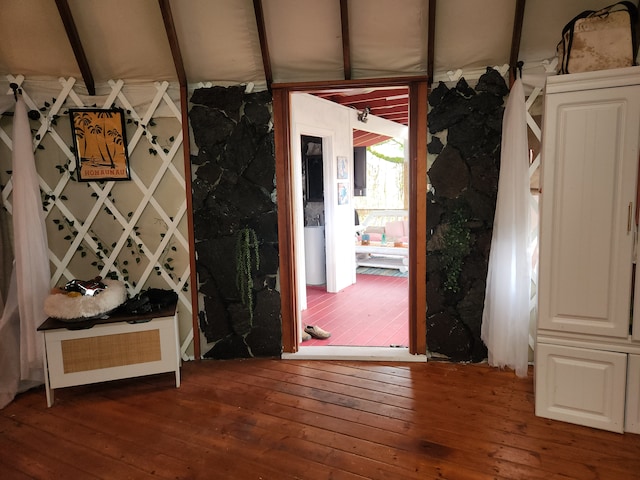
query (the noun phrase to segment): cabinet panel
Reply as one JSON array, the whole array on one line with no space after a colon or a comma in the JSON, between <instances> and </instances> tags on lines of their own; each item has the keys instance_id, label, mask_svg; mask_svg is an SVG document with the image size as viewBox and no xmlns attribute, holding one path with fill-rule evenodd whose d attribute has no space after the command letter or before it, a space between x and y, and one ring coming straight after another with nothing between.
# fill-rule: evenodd
<instances>
[{"instance_id":1,"label":"cabinet panel","mask_svg":"<svg viewBox=\"0 0 640 480\"><path fill-rule=\"evenodd\" d=\"M554 345L538 344L536 348L536 415L586 426L619 432L623 431L625 408L625 390L627 359L626 354Z\"/></svg>"},{"instance_id":2,"label":"cabinet panel","mask_svg":"<svg viewBox=\"0 0 640 480\"><path fill-rule=\"evenodd\" d=\"M628 334L633 242L633 214L635 210L640 104L635 86L554 94L546 96L543 156L540 256L540 295L539 328L625 338Z\"/></svg>"},{"instance_id":3,"label":"cabinet panel","mask_svg":"<svg viewBox=\"0 0 640 480\"><path fill-rule=\"evenodd\" d=\"M626 409L625 418L625 431L635 433L640 433L640 355L629 355L628 364L627 387Z\"/></svg>"}]
</instances>

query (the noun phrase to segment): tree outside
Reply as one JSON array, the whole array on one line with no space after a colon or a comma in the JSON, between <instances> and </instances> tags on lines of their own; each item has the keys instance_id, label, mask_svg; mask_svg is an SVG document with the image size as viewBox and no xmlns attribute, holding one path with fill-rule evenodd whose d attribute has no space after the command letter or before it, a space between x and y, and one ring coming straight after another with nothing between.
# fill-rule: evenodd
<instances>
[{"instance_id":1,"label":"tree outside","mask_svg":"<svg viewBox=\"0 0 640 480\"><path fill-rule=\"evenodd\" d=\"M354 205L359 214L360 219L364 219L369 211L383 209L405 209L405 181L407 165L405 161L404 142L398 139L390 139L382 143L367 148L366 196L360 196L354 197Z\"/></svg>"}]
</instances>

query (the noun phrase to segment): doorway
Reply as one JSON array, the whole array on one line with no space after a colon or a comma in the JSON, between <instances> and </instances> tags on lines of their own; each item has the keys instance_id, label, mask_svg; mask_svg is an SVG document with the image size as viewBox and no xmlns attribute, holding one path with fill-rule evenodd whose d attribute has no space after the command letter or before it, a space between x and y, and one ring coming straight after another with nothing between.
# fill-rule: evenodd
<instances>
[{"instance_id":1,"label":"doorway","mask_svg":"<svg viewBox=\"0 0 640 480\"><path fill-rule=\"evenodd\" d=\"M351 237L347 240L350 246L355 243L355 256L351 257L351 269L345 272L354 282L336 293L328 291L326 280L325 243L324 229L333 219L325 214L325 202L335 201L332 195L324 196L324 182L322 137L301 135L302 185L302 201L304 216L304 239L305 281L299 292L300 316L302 332L302 347L352 346L367 347L408 348L408 188L405 188L408 166L406 154L407 127L400 124L393 124L381 118L376 118L374 130L386 128L392 135L402 133L404 137L373 138L365 143L354 140L348 156L338 156L337 181L344 187L338 190L337 208L349 209ZM327 107L340 111L344 108L330 103ZM313 335L305 335L305 326ZM313 124L313 113L307 115ZM298 128L294 125L294 136ZM329 184L334 180L327 178Z\"/></svg>"},{"instance_id":2,"label":"doorway","mask_svg":"<svg viewBox=\"0 0 640 480\"><path fill-rule=\"evenodd\" d=\"M314 89L361 88L387 88L391 86L406 86L409 90L410 117L409 134L409 221L410 227L409 252L409 353L425 355L426 351L426 151L427 80L423 77L407 78L301 84L273 85L275 146L276 152L276 179L278 187L278 218L280 261L280 288L282 308L282 343L284 353L294 353L299 350L300 342L298 297L296 293L301 281L296 262L303 249L295 234L295 189L294 174L297 168L291 154L291 93ZM339 262L332 262L333 268L340 268Z\"/></svg>"}]
</instances>

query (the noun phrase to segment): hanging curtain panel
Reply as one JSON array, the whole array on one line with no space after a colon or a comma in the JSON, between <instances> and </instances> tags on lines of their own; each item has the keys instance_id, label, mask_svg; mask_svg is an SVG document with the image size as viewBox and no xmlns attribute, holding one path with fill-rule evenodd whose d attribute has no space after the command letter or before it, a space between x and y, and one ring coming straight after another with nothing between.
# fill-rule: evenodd
<instances>
[{"instance_id":1,"label":"hanging curtain panel","mask_svg":"<svg viewBox=\"0 0 640 480\"><path fill-rule=\"evenodd\" d=\"M9 292L0 325L0 351L4 352L0 358L0 408L11 401L17 392L44 382L43 356L43 343L36 328L47 318L43 308L45 299L49 293L50 274L47 239L40 192L36 170L30 126L24 101L18 95L15 107L12 138L13 188L13 221L15 260Z\"/></svg>"},{"instance_id":2,"label":"hanging curtain panel","mask_svg":"<svg viewBox=\"0 0 640 480\"><path fill-rule=\"evenodd\" d=\"M527 376L530 305L530 283L529 226L530 196L528 148L525 95L521 78L513 83L503 118L501 161L497 200L488 270L481 336L487 347L489 364L500 368L507 367L513 368L519 377Z\"/></svg>"}]
</instances>

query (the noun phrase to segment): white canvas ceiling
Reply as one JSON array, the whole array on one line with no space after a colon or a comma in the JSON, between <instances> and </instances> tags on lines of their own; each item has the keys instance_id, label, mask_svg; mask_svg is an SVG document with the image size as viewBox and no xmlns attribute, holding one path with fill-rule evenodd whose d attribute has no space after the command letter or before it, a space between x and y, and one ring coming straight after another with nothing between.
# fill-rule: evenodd
<instances>
[{"instance_id":1,"label":"white canvas ceiling","mask_svg":"<svg viewBox=\"0 0 640 480\"><path fill-rule=\"evenodd\" d=\"M96 86L112 79L122 79L129 82L166 80L175 82L178 78L159 3L155 0L67 0ZM218 84L254 83L259 89L267 86L253 0L169 0L188 84L208 81ZM342 38L340 0L261 0L273 83L345 79ZM426 75L428 67L429 0L347 0L351 75L352 79ZM439 0L435 6L434 79L447 79L447 72L483 70L487 66L501 66L509 63L516 0ZM60 16L55 0L0 0L0 74L22 75L31 78L83 77ZM580 11L608 6L613 0L526 0L518 59L525 61L525 70L544 71L540 62L553 59L562 27Z\"/></svg>"}]
</instances>

